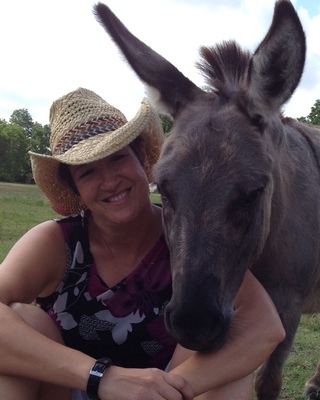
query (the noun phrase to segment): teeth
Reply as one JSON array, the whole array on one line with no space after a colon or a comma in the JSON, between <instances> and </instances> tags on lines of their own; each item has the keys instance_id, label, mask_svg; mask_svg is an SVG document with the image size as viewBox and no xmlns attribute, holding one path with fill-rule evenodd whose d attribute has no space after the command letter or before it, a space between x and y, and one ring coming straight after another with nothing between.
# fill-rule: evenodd
<instances>
[{"instance_id":1,"label":"teeth","mask_svg":"<svg viewBox=\"0 0 320 400\"><path fill-rule=\"evenodd\" d=\"M126 192L128 191L124 192L119 195L112 197L110 197L106 200L109 202L115 202L120 200L125 197L126 197L126 196L128 192Z\"/></svg>"}]
</instances>

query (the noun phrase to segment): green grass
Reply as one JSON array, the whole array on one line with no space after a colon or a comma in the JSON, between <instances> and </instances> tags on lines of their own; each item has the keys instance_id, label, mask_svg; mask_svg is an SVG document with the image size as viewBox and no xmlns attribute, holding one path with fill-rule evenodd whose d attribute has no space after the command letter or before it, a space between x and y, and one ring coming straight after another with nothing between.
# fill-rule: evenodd
<instances>
[{"instance_id":1,"label":"green grass","mask_svg":"<svg viewBox=\"0 0 320 400\"><path fill-rule=\"evenodd\" d=\"M23 185L0 183L0 263L2 261L9 250L18 239L32 227L41 222L50 219L58 216L52 211L43 195L35 185ZM295 343L285 366L283 373L284 377L282 391L280 400L307 400L302 394L305 382L314 374L318 360L320 357L320 315L303 315L296 337ZM159 195L155 194L151 194L151 200L154 202L160 202Z\"/></svg>"},{"instance_id":2,"label":"green grass","mask_svg":"<svg viewBox=\"0 0 320 400\"><path fill-rule=\"evenodd\" d=\"M314 314L312 315L303 315L296 335L294 344L289 357L285 365L284 372L284 376L281 400L306 400L306 397L302 395L306 381L314 375L318 361L320 360L320 314Z\"/></svg>"},{"instance_id":3,"label":"green grass","mask_svg":"<svg viewBox=\"0 0 320 400\"><path fill-rule=\"evenodd\" d=\"M39 223L58 216L50 208L46 199L40 190L34 185L24 185L5 183L0 183L0 262L1 262L14 243L26 232L31 228Z\"/></svg>"}]
</instances>

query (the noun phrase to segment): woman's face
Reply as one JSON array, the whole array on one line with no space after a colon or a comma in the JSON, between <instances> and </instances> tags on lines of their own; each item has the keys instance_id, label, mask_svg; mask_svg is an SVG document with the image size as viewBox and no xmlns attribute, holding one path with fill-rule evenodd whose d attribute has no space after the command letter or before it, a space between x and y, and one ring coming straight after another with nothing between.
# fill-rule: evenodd
<instances>
[{"instance_id":1,"label":"woman's face","mask_svg":"<svg viewBox=\"0 0 320 400\"><path fill-rule=\"evenodd\" d=\"M91 211L93 217L106 218L109 222L120 223L130 222L139 215L147 204L150 204L149 195L149 186L147 177L144 168L129 145L111 155L105 158L91 163L78 166L70 166L70 171L75 184L82 200Z\"/></svg>"}]
</instances>

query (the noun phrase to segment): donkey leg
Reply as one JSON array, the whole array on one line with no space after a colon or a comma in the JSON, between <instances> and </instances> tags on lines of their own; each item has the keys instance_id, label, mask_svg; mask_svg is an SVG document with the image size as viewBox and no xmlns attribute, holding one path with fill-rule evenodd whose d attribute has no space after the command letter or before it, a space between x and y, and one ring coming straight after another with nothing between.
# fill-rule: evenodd
<instances>
[{"instance_id":1,"label":"donkey leg","mask_svg":"<svg viewBox=\"0 0 320 400\"><path fill-rule=\"evenodd\" d=\"M283 343L281 343L272 354L269 358L262 366L258 371L255 380L255 389L258 400L277 400L281 391L282 383L282 373L283 365L287 357L289 351Z\"/></svg>"},{"instance_id":2,"label":"donkey leg","mask_svg":"<svg viewBox=\"0 0 320 400\"><path fill-rule=\"evenodd\" d=\"M262 366L257 373L255 381L255 387L257 398L259 400L278 400L282 386L282 374L283 366L290 352L300 320L300 313L292 314L292 310L291 313L287 313L286 317L282 319L283 325L286 332L286 337L284 341L278 345L267 361Z\"/></svg>"},{"instance_id":3,"label":"donkey leg","mask_svg":"<svg viewBox=\"0 0 320 400\"><path fill-rule=\"evenodd\" d=\"M309 396L310 400L319 400L320 398L320 361L317 366L316 372L313 377L308 380L306 384L306 387L304 393L307 396Z\"/></svg>"}]
</instances>

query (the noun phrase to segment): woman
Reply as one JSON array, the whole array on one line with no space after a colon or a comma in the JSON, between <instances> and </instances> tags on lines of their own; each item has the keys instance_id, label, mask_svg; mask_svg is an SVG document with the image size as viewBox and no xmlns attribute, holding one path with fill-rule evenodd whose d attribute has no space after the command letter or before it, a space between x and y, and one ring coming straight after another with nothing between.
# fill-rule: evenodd
<instances>
[{"instance_id":1,"label":"woman","mask_svg":"<svg viewBox=\"0 0 320 400\"><path fill-rule=\"evenodd\" d=\"M235 393L238 400L252 399L252 372L265 360L284 337L283 328L271 300L256 279L248 271L236 300L234 318L226 344L214 353L195 353L182 348L167 333L164 326L163 311L171 296L171 280L168 250L163 237L161 222L161 209L149 201L149 184L152 166L157 160L163 139L161 126L157 115L145 98L138 113L131 121L127 122L123 114L91 91L81 88L62 97L53 103L50 113L52 157L30 153L35 181L49 200L53 209L67 218L42 223L25 234L10 251L0 269L0 399L99 399L146 399L230 399ZM29 305L36 298L41 308Z\"/></svg>"}]
</instances>

